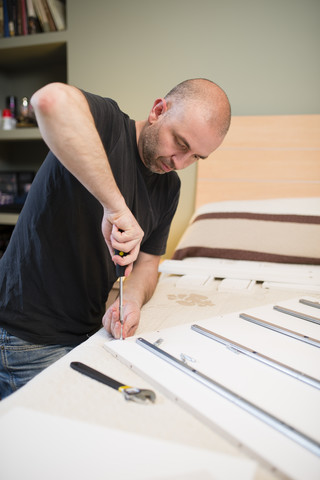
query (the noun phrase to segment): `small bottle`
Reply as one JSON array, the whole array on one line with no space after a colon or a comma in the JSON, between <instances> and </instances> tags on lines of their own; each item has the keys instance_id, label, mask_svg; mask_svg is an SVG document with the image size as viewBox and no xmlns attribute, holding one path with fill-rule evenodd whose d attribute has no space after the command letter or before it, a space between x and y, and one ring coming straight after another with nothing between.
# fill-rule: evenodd
<instances>
[{"instance_id":1,"label":"small bottle","mask_svg":"<svg viewBox=\"0 0 320 480\"><path fill-rule=\"evenodd\" d=\"M29 101L28 97L23 97L21 101L20 108L20 112L21 116L23 119L27 119L28 118L29 110Z\"/></svg>"},{"instance_id":2,"label":"small bottle","mask_svg":"<svg viewBox=\"0 0 320 480\"><path fill-rule=\"evenodd\" d=\"M12 118L10 109L4 109L2 113L2 129L5 130L10 130L14 128L13 121L12 123Z\"/></svg>"},{"instance_id":3,"label":"small bottle","mask_svg":"<svg viewBox=\"0 0 320 480\"><path fill-rule=\"evenodd\" d=\"M16 119L17 117L17 97L11 95L6 97L6 108L9 109L10 109L12 118Z\"/></svg>"}]
</instances>

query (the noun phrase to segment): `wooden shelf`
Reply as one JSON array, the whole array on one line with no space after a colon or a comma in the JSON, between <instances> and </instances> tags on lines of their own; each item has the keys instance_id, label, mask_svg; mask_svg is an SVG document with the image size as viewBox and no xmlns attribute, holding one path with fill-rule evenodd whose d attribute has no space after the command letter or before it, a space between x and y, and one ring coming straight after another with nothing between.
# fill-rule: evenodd
<instances>
[{"instance_id":1,"label":"wooden shelf","mask_svg":"<svg viewBox=\"0 0 320 480\"><path fill-rule=\"evenodd\" d=\"M15 225L18 219L19 215L20 214L8 213L0 213L0 224L3 225Z\"/></svg>"},{"instance_id":2,"label":"wooden shelf","mask_svg":"<svg viewBox=\"0 0 320 480\"><path fill-rule=\"evenodd\" d=\"M23 35L10 37L4 37L0 38L0 49L7 48L13 48L30 46L54 43L58 41L60 42L66 42L67 30L51 32L46 32L27 35Z\"/></svg>"},{"instance_id":3,"label":"wooden shelf","mask_svg":"<svg viewBox=\"0 0 320 480\"><path fill-rule=\"evenodd\" d=\"M62 59L66 53L67 31L63 31L59 32L41 33L37 34L13 37L0 39L0 69L3 69L7 71L17 71L26 66L30 67L31 66L39 61L44 62L43 65L49 63L51 64Z\"/></svg>"},{"instance_id":4,"label":"wooden shelf","mask_svg":"<svg viewBox=\"0 0 320 480\"><path fill-rule=\"evenodd\" d=\"M39 129L36 127L28 127L26 128L18 128L11 130L0 130L0 141L10 141L31 140L38 140L42 138Z\"/></svg>"}]
</instances>

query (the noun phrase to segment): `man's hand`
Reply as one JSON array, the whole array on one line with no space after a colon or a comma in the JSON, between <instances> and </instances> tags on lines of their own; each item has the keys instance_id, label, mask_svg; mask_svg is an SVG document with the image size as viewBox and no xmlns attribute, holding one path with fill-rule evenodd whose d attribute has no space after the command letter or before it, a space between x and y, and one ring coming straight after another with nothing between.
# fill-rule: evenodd
<instances>
[{"instance_id":1,"label":"man's hand","mask_svg":"<svg viewBox=\"0 0 320 480\"><path fill-rule=\"evenodd\" d=\"M123 298L123 337L125 338L134 335L137 329L140 319L140 314L142 306L150 299L156 287L158 276L158 268L160 257L140 251L138 258L135 262L133 270L130 276L126 278L123 289L124 293ZM102 320L104 328L116 338L120 338L121 326L119 318L119 298L107 310ZM122 258L118 256L115 258Z\"/></svg>"},{"instance_id":2,"label":"man's hand","mask_svg":"<svg viewBox=\"0 0 320 480\"><path fill-rule=\"evenodd\" d=\"M125 272L127 277L132 271L133 264L137 258L140 250L140 245L144 235L143 231L130 210L127 208L120 214L111 214L109 210L104 209L104 214L102 222L102 232L108 247L112 260L116 263L122 266L128 265ZM124 251L127 255L123 257L114 255L114 250Z\"/></svg>"},{"instance_id":3,"label":"man's hand","mask_svg":"<svg viewBox=\"0 0 320 480\"><path fill-rule=\"evenodd\" d=\"M134 335L138 326L140 318L140 309L138 305L135 301L127 301L129 302L124 302L123 309L124 324L123 325L123 338L129 337ZM120 339L121 325L119 319L119 298L108 308L102 320L102 323L107 332L112 334L114 338Z\"/></svg>"}]
</instances>

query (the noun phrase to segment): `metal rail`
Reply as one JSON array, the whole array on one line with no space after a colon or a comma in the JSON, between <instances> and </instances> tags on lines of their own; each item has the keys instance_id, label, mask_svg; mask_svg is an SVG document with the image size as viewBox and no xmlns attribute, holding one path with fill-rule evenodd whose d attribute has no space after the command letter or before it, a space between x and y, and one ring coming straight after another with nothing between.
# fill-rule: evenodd
<instances>
[{"instance_id":1,"label":"metal rail","mask_svg":"<svg viewBox=\"0 0 320 480\"><path fill-rule=\"evenodd\" d=\"M241 318L250 322L269 329L281 334L288 336L297 340L299 340L316 347L320 348L320 341L311 337L299 333L279 326L260 319L245 313L238 314Z\"/></svg>"},{"instance_id":2,"label":"metal rail","mask_svg":"<svg viewBox=\"0 0 320 480\"><path fill-rule=\"evenodd\" d=\"M215 333L207 329L197 325L192 325L191 328L192 330L220 343L224 345L229 349L237 353L241 353L253 359L265 364L282 372L315 388L320 389L320 380L310 376L291 367L275 360L256 351L252 350L247 347Z\"/></svg>"},{"instance_id":3,"label":"metal rail","mask_svg":"<svg viewBox=\"0 0 320 480\"><path fill-rule=\"evenodd\" d=\"M168 363L177 368L221 396L275 429L315 455L320 457L320 443L291 426L232 391L226 387L181 361L143 338L140 337L136 339L136 343Z\"/></svg>"},{"instance_id":4,"label":"metal rail","mask_svg":"<svg viewBox=\"0 0 320 480\"><path fill-rule=\"evenodd\" d=\"M296 317L313 323L320 325L320 319L304 313L289 309L288 308L277 305L276 304L273 308L278 311L282 313Z\"/></svg>"},{"instance_id":5,"label":"metal rail","mask_svg":"<svg viewBox=\"0 0 320 480\"><path fill-rule=\"evenodd\" d=\"M313 301L305 299L300 299L299 302L308 306L314 307L316 308L320 308L320 302L316 301Z\"/></svg>"}]
</instances>

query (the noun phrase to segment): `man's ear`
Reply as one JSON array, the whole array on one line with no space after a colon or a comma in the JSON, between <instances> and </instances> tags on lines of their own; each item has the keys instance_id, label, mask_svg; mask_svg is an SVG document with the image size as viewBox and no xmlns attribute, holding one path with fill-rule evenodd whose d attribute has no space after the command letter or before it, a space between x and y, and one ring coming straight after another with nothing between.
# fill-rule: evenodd
<instances>
[{"instance_id":1,"label":"man's ear","mask_svg":"<svg viewBox=\"0 0 320 480\"><path fill-rule=\"evenodd\" d=\"M155 101L149 115L148 120L150 124L155 123L161 115L165 113L168 109L168 106L166 101L164 98L160 98L156 100Z\"/></svg>"}]
</instances>

